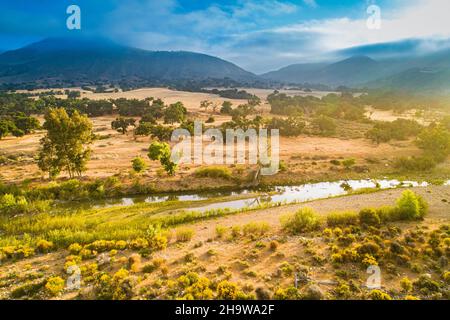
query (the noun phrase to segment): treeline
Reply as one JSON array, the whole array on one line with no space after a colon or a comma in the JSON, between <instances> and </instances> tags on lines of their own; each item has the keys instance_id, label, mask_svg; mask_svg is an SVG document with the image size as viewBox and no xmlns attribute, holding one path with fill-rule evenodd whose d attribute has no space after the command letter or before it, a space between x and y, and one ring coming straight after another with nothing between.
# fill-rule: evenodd
<instances>
[{"instance_id":1,"label":"treeline","mask_svg":"<svg viewBox=\"0 0 450 320\"><path fill-rule=\"evenodd\" d=\"M414 120L402 119L398 119L391 122L376 122L373 128L366 133L366 137L379 144L383 142L388 142L391 140L405 140L411 137L416 137L423 128L418 122Z\"/></svg>"},{"instance_id":2,"label":"treeline","mask_svg":"<svg viewBox=\"0 0 450 320\"><path fill-rule=\"evenodd\" d=\"M267 97L271 107L271 112L275 114L291 116L292 115L318 113L335 118L339 118L349 120L361 120L365 119L365 112L364 107L370 106L376 109L385 110L392 110L399 113L409 110L426 110L443 108L450 105L448 100L441 97L418 96L407 93L388 91L372 91L356 96L349 92L343 92L339 94L332 93L320 98L309 96L291 96L275 91Z\"/></svg>"},{"instance_id":3,"label":"treeline","mask_svg":"<svg viewBox=\"0 0 450 320\"><path fill-rule=\"evenodd\" d=\"M11 134L16 137L21 137L34 131L40 128L40 124L38 120L34 117L28 116L21 112L15 112L17 113L12 113L8 115L0 115L0 139L7 136Z\"/></svg>"},{"instance_id":4,"label":"treeline","mask_svg":"<svg viewBox=\"0 0 450 320\"><path fill-rule=\"evenodd\" d=\"M268 96L268 101L271 106L271 113L281 115L290 116L309 115L324 116L337 119L341 119L357 121L367 120L365 115L365 111L364 107L359 99L348 93L336 94L329 94L321 98L310 96L290 96L276 91Z\"/></svg>"},{"instance_id":5,"label":"treeline","mask_svg":"<svg viewBox=\"0 0 450 320\"><path fill-rule=\"evenodd\" d=\"M410 157L401 157L395 160L395 167L401 170L412 171L425 171L433 169L437 165L445 161L450 154L450 117L446 117L438 123L432 123L427 127L422 129L417 136L415 143L422 151L422 155Z\"/></svg>"},{"instance_id":6,"label":"treeline","mask_svg":"<svg viewBox=\"0 0 450 320\"><path fill-rule=\"evenodd\" d=\"M439 109L450 105L448 99L443 97L428 96L422 95L415 95L410 92L377 90L373 90L360 96L359 99L363 105L367 105L380 110L392 110L400 113L414 109L420 110Z\"/></svg>"}]
</instances>

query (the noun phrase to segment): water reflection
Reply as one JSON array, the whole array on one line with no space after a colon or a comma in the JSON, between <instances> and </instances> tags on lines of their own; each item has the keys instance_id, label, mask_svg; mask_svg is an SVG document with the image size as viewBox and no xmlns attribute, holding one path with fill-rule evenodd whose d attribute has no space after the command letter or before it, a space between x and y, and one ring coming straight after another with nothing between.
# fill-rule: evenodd
<instances>
[{"instance_id":1,"label":"water reflection","mask_svg":"<svg viewBox=\"0 0 450 320\"><path fill-rule=\"evenodd\" d=\"M235 210L250 207L254 207L265 203L276 202L286 203L303 202L348 194L351 190L372 189L376 188L385 189L400 187L424 187L428 186L428 182L404 181L383 179L379 180L368 179L364 180L345 180L333 182L327 182L313 183L295 186L278 186L257 190L246 189L238 191L201 193L193 194L178 194L129 197L110 199L93 200L88 202L69 202L58 205L63 208L76 209L105 208L119 206L128 206L141 203L159 203L167 201L198 201L210 199L217 199L217 202L203 206L188 208L187 210L205 211L216 209L230 208ZM250 195L256 192L254 197L236 200L224 201L223 198L229 197ZM445 183L445 185L450 185L450 180Z\"/></svg>"}]
</instances>

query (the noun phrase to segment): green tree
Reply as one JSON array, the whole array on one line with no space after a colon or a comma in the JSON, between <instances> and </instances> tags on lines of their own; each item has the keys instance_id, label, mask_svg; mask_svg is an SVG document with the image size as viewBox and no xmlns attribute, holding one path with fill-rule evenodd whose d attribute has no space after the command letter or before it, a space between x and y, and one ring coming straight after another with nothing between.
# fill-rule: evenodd
<instances>
[{"instance_id":1,"label":"green tree","mask_svg":"<svg viewBox=\"0 0 450 320\"><path fill-rule=\"evenodd\" d=\"M135 124L136 120L132 118L128 118L120 117L113 121L112 121L111 125L112 129L113 129L123 134L126 134L129 126L135 126Z\"/></svg>"},{"instance_id":2,"label":"green tree","mask_svg":"<svg viewBox=\"0 0 450 320\"><path fill-rule=\"evenodd\" d=\"M222 106L220 110L220 113L225 114L231 114L232 110L233 110L232 107L232 103L229 101L224 101L222 104Z\"/></svg>"},{"instance_id":3,"label":"green tree","mask_svg":"<svg viewBox=\"0 0 450 320\"><path fill-rule=\"evenodd\" d=\"M26 116L25 114L20 112L20 113L15 114L13 118L14 119L14 123L17 129L21 130L24 134L28 134L34 131L35 130L40 128L40 124L38 120L38 119L35 118L30 116Z\"/></svg>"},{"instance_id":4,"label":"green tree","mask_svg":"<svg viewBox=\"0 0 450 320\"><path fill-rule=\"evenodd\" d=\"M0 139L9 135L14 128L14 123L13 123L9 120L3 119L5 120L0 120Z\"/></svg>"},{"instance_id":5,"label":"green tree","mask_svg":"<svg viewBox=\"0 0 450 320\"><path fill-rule=\"evenodd\" d=\"M140 122L139 126L134 130L135 135L143 136L147 136L151 135L154 126L152 123L146 122Z\"/></svg>"},{"instance_id":6,"label":"green tree","mask_svg":"<svg viewBox=\"0 0 450 320\"><path fill-rule=\"evenodd\" d=\"M446 157L450 154L450 132L440 125L430 125L429 127L421 131L417 138L416 142L417 146L425 151L427 155L432 157L438 162L444 161Z\"/></svg>"},{"instance_id":7,"label":"green tree","mask_svg":"<svg viewBox=\"0 0 450 320\"><path fill-rule=\"evenodd\" d=\"M147 166L143 158L142 158L138 156L132 160L132 165L133 169L136 173L140 173L146 170Z\"/></svg>"},{"instance_id":8,"label":"green tree","mask_svg":"<svg viewBox=\"0 0 450 320\"><path fill-rule=\"evenodd\" d=\"M41 139L41 147L38 157L38 165L41 170L49 173L50 178L57 176L62 170L66 170L71 178L76 175L81 176L81 173L86 170L86 164L90 157L91 149L85 146L92 142L93 135L92 128L92 124L86 116L81 114L76 110L69 116L64 108L50 108L45 115L45 121L43 128L48 131L45 136Z\"/></svg>"},{"instance_id":9,"label":"green tree","mask_svg":"<svg viewBox=\"0 0 450 320\"><path fill-rule=\"evenodd\" d=\"M149 150L148 157L152 160L156 161L160 161L161 164L166 172L170 175L174 175L178 165L171 161L171 152L170 147L167 143L161 142L154 142L150 145Z\"/></svg>"},{"instance_id":10,"label":"green tree","mask_svg":"<svg viewBox=\"0 0 450 320\"><path fill-rule=\"evenodd\" d=\"M319 132L323 135L331 135L335 133L337 127L334 120L332 118L322 115L312 120L312 124L315 128L319 130Z\"/></svg>"},{"instance_id":11,"label":"green tree","mask_svg":"<svg viewBox=\"0 0 450 320\"><path fill-rule=\"evenodd\" d=\"M168 106L164 112L164 122L169 124L178 123L182 123L185 119L187 112L186 108L184 106L181 102L179 102L172 104L169 107Z\"/></svg>"}]
</instances>

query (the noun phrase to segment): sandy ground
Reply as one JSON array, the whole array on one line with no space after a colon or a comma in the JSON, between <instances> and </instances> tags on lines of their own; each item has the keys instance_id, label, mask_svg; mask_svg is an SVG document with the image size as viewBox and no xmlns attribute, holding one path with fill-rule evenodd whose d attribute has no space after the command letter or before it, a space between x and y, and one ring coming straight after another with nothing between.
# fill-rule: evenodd
<instances>
[{"instance_id":1,"label":"sandy ground","mask_svg":"<svg viewBox=\"0 0 450 320\"><path fill-rule=\"evenodd\" d=\"M302 158L308 157L323 156L328 159L349 158L363 159L367 157L384 158L399 154L406 155L417 153L417 149L409 143L385 144L376 145L365 139L358 139L344 140L336 138L310 136L300 136L295 138L285 137L280 137L280 158L290 164L300 163ZM106 138L94 142L91 147L93 151L88 166L88 170L85 175L91 177L106 177L114 174L130 172L131 167L131 160L139 155L147 159L147 150L151 139L147 137L135 137L130 133L123 135L111 129L109 124L116 118L113 116L93 118L95 133ZM7 137L0 141L0 154L19 156L18 163L3 165L0 171L0 175L7 181L16 181L39 176L41 175L33 159L37 154L39 147L39 141L43 135L43 131L19 138ZM149 174L154 174L155 169L159 168L159 163L148 161L150 168ZM225 117L219 121L227 121Z\"/></svg>"},{"instance_id":2,"label":"sandy ground","mask_svg":"<svg viewBox=\"0 0 450 320\"><path fill-rule=\"evenodd\" d=\"M292 167L310 165L301 162L301 158L309 157L311 158L324 157L328 159L339 158L351 158L360 159L362 163L366 157L385 159L400 155L413 155L419 151L408 142L398 142L387 144L376 145L365 139L345 139L311 136L300 136L295 138L281 137L280 142L280 157ZM85 175L91 177L105 177L119 173L128 173L131 167L130 160L139 155L146 158L147 149L151 139L147 137L135 138L131 132L126 135L120 134L110 128L111 121L116 117L114 116L92 118L95 133L107 138L95 142L92 146L93 151L91 160L88 164L88 170ZM33 160L39 148L39 140L44 136L42 132L18 138L8 136L0 141L0 155L12 155L20 157L15 164L1 166L0 177L8 181L18 181L27 178L34 178L42 176ZM215 95L177 91L161 88L146 88L127 92L107 93L95 93L81 90L82 96L91 99L128 98L143 99L147 97L161 98L167 103L182 101L190 112L190 116L204 121L212 115L212 110L205 112L199 109L200 101L209 100L220 105L225 99ZM241 88L261 97L263 102L259 110L266 114L271 110L265 98L274 90ZM382 120L392 121L398 118L388 112L373 110L372 117ZM329 92L317 92L307 93L296 90L281 90L288 94L315 95L319 97ZM230 117L215 113L215 126L229 120ZM153 175L159 164L149 161L150 169L149 174ZM230 100L235 106L246 102L243 100ZM37 90L33 92L41 92L45 90Z\"/></svg>"}]
</instances>

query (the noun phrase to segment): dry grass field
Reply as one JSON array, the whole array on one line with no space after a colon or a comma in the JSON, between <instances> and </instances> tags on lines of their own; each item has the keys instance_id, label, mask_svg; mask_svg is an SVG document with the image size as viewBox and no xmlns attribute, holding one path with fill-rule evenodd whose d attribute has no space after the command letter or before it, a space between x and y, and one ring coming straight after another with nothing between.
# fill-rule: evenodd
<instances>
[{"instance_id":1,"label":"dry grass field","mask_svg":"<svg viewBox=\"0 0 450 320\"><path fill-rule=\"evenodd\" d=\"M52 183L38 168L35 160L43 130L18 138L8 136L0 141L0 154L8 161L0 167L1 182L22 184L29 194L39 195L54 192L63 200L32 214L0 215L0 299L303 299L448 299L450 274L447 270L450 233L450 186L446 185L413 188L414 196L407 200L423 212L427 211L422 198L429 208L425 218L397 218L404 189L354 191L346 196L295 204L271 204L235 211L226 207L205 212L195 211L196 207L225 201L219 197L196 201L169 200L158 203L140 203L129 206L115 204L105 207L83 206L82 202L68 201L80 194L89 203L91 194L102 195L120 186L125 193L114 194L117 199L138 194L146 196L161 192L198 192L206 189L233 190L250 186L254 165L229 165L230 177L200 177L196 174L198 166L182 165L173 178L162 172L160 163L148 160L147 153L151 140L147 137L137 137L131 132L122 134L110 128L115 116L91 117L94 132L98 137L91 146L92 154L81 180L85 184L73 183L65 174ZM336 120L336 133L328 137L308 134L280 138L280 155L284 168L277 175L262 177L261 185L284 185L310 182L388 177L402 179L443 181L449 179L450 163L446 160L430 172L418 172L404 177L394 170L393 163L398 156L420 155L422 151L410 139L377 144L364 137L371 125L363 122ZM90 99L129 98L143 99L149 97L161 98L167 103L182 102L187 108L189 117L205 121L213 114L216 124L231 120L230 116L199 109L201 100L209 100L221 105L224 99L214 95L174 91L157 87L125 92L109 93L82 92L82 96ZM382 286L378 291L366 287L368 265L380 266ZM248 89L263 100L257 112L268 118L270 109L266 100L269 90ZM393 121L399 118L393 112L369 110L370 118L378 120ZM137 156L143 157L149 167L141 175L132 172L131 160ZM311 208L313 215L294 221L301 227L294 232L287 227L287 217L309 213L305 207ZM67 284L74 271L78 270L81 277L79 286L70 289ZM364 221L364 208L372 208L369 213L378 221ZM343 167L342 161L354 159L352 168ZM231 100L234 107L246 101ZM331 218L336 216L343 221L335 224ZM286 89L288 94L305 94ZM236 199L237 195L226 195L226 199ZM409 112L404 118L413 118Z\"/></svg>"}]
</instances>

